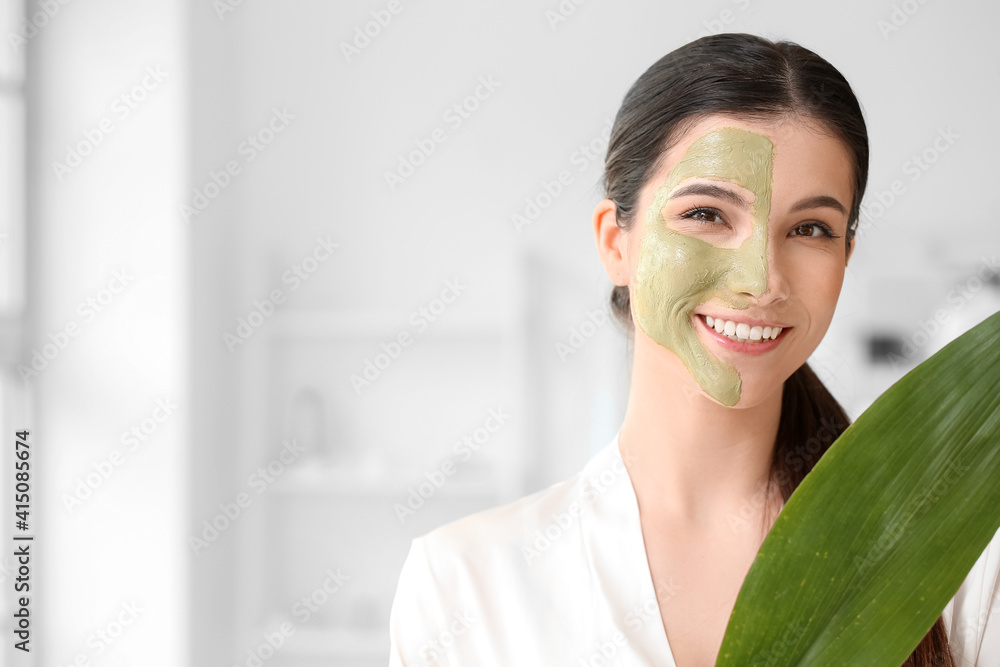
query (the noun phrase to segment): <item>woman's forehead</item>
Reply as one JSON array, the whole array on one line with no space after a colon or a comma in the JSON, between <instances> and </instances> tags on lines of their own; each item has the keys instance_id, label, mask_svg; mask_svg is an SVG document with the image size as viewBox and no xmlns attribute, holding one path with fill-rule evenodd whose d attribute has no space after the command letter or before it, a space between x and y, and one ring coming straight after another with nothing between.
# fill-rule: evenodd
<instances>
[{"instance_id":1,"label":"woman's forehead","mask_svg":"<svg viewBox=\"0 0 1000 667\"><path fill-rule=\"evenodd\" d=\"M771 189L770 179L775 178L774 189L782 191L819 188L830 189L849 199L853 188L853 171L850 155L843 143L812 121L798 117L784 117L769 121L749 121L725 115L711 115L690 124L664 155L654 176L647 185L650 195L668 182L675 188L686 180L698 178L727 180L758 193L765 187Z\"/></svg>"}]
</instances>

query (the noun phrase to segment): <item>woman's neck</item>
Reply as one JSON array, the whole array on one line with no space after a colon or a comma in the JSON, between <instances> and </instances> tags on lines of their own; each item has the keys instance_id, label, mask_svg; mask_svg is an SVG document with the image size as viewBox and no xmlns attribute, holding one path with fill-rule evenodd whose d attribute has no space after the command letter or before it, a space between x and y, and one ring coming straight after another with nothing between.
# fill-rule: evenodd
<instances>
[{"instance_id":1,"label":"woman's neck","mask_svg":"<svg viewBox=\"0 0 1000 667\"><path fill-rule=\"evenodd\" d=\"M641 513L701 529L725 527L735 514L741 521L760 516L764 508L763 492L768 479L780 417L782 390L778 387L752 407L726 408L704 394L680 361L647 338L637 334L628 404L620 435L619 445L636 493Z\"/></svg>"}]
</instances>

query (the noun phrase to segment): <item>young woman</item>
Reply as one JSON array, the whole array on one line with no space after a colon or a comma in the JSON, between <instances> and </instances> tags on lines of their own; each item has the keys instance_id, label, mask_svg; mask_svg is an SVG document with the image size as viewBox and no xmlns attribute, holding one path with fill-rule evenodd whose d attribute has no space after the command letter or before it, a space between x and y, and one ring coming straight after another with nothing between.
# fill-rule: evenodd
<instances>
[{"instance_id":1,"label":"young woman","mask_svg":"<svg viewBox=\"0 0 1000 667\"><path fill-rule=\"evenodd\" d=\"M599 257L613 284L611 306L633 336L633 369L625 420L613 441L576 476L516 502L460 520L415 540L401 574L391 619L391 665L714 665L737 594L759 547L788 496L848 423L846 414L805 363L829 327L851 253L868 171L868 137L859 104L844 77L821 57L797 45L741 34L725 34L699 39L665 56L635 81L616 116L605 164L606 198L594 209L593 224ZM997 665L1000 660L1000 538L995 538L940 618L907 661L906 665Z\"/></svg>"}]
</instances>

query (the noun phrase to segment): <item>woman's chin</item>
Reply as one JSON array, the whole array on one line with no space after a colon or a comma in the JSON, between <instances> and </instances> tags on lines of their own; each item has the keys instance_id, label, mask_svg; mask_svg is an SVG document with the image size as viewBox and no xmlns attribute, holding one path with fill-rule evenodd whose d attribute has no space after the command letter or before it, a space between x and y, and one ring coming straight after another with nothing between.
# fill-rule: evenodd
<instances>
[{"instance_id":1,"label":"woman's chin","mask_svg":"<svg viewBox=\"0 0 1000 667\"><path fill-rule=\"evenodd\" d=\"M779 384L775 387L773 383L767 382L755 382L752 380L742 382L737 402L729 406L736 409L746 409L759 406L774 400L777 393L777 401L781 399L783 385Z\"/></svg>"}]
</instances>

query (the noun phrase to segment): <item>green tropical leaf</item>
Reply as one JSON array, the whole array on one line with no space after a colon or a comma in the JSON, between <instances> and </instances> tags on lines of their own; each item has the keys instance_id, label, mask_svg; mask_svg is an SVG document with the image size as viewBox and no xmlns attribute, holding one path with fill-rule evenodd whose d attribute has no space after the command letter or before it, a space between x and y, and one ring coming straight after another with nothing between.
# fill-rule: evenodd
<instances>
[{"instance_id":1,"label":"green tropical leaf","mask_svg":"<svg viewBox=\"0 0 1000 667\"><path fill-rule=\"evenodd\" d=\"M930 629L1000 526L1000 315L996 313L907 374L882 395L831 446L790 497L764 541L738 595L717 660L717 666L780 665L855 665L899 667Z\"/></svg>"}]
</instances>

